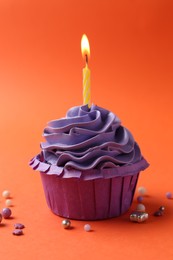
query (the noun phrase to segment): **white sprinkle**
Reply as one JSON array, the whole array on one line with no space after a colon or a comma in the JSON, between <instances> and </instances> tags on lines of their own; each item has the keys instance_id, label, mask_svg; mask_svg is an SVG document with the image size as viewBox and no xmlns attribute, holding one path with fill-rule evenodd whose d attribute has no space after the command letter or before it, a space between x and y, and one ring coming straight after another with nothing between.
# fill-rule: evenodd
<instances>
[{"instance_id":1,"label":"white sprinkle","mask_svg":"<svg viewBox=\"0 0 173 260\"><path fill-rule=\"evenodd\" d=\"M5 189L2 193L2 196L5 198L9 198L10 196L10 191L6 190Z\"/></svg>"},{"instance_id":2,"label":"white sprinkle","mask_svg":"<svg viewBox=\"0 0 173 260\"><path fill-rule=\"evenodd\" d=\"M91 226L89 224L85 224L84 226L84 230L87 232L89 232L91 230Z\"/></svg>"},{"instance_id":3,"label":"white sprinkle","mask_svg":"<svg viewBox=\"0 0 173 260\"><path fill-rule=\"evenodd\" d=\"M5 203L7 207L9 207L13 204L12 203L11 199L6 199Z\"/></svg>"},{"instance_id":4,"label":"white sprinkle","mask_svg":"<svg viewBox=\"0 0 173 260\"><path fill-rule=\"evenodd\" d=\"M138 204L136 210L139 211L145 212L145 206L142 204Z\"/></svg>"},{"instance_id":5,"label":"white sprinkle","mask_svg":"<svg viewBox=\"0 0 173 260\"><path fill-rule=\"evenodd\" d=\"M139 187L138 189L138 193L141 195L143 195L147 193L147 191L145 187Z\"/></svg>"}]
</instances>

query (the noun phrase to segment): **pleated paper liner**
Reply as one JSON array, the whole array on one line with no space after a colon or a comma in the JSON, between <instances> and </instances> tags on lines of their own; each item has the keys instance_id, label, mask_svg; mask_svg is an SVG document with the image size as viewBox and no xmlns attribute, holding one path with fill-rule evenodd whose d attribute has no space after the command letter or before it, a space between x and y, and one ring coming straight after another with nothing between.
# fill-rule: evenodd
<instances>
[{"instance_id":1,"label":"pleated paper liner","mask_svg":"<svg viewBox=\"0 0 173 260\"><path fill-rule=\"evenodd\" d=\"M56 175L48 175L45 173L41 172L41 177L47 203L52 212L62 217L80 220L98 220L111 218L116 217L121 215L127 211L131 205L133 198L139 174L139 173L122 177L121 176L105 179L101 178L92 180L82 180L78 178L61 178Z\"/></svg>"},{"instance_id":2,"label":"pleated paper liner","mask_svg":"<svg viewBox=\"0 0 173 260\"><path fill-rule=\"evenodd\" d=\"M42 161L39 154L30 161L30 166L35 170L40 172L45 195L47 203L52 212L62 217L81 220L95 220L113 218L121 215L127 211L131 205L133 198L140 171L145 170L149 165L145 159L143 158L139 161L131 165L119 166L112 168L97 169L83 170L83 171L72 169L68 169L54 165L46 164L48 163Z\"/></svg>"}]
</instances>

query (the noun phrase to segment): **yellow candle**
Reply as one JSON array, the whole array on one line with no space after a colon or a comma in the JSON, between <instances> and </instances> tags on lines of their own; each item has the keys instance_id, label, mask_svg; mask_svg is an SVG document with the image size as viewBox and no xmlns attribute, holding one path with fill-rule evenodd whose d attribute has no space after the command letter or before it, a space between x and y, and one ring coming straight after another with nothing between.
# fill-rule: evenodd
<instances>
[{"instance_id":1,"label":"yellow candle","mask_svg":"<svg viewBox=\"0 0 173 260\"><path fill-rule=\"evenodd\" d=\"M83 70L83 104L88 104L89 108L90 106L90 71L88 67L88 59L90 55L90 48L88 39L86 35L84 34L82 37L81 43L81 47L82 55L85 59L86 65L84 69Z\"/></svg>"}]
</instances>

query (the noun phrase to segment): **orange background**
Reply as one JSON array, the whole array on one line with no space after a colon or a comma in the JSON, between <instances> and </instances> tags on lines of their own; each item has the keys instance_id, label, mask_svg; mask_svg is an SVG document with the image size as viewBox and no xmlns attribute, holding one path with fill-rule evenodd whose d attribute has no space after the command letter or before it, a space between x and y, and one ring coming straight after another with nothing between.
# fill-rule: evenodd
<instances>
[{"instance_id":1,"label":"orange background","mask_svg":"<svg viewBox=\"0 0 173 260\"><path fill-rule=\"evenodd\" d=\"M169 200L164 196L167 191L173 192L172 152L173 142L173 104L172 99L173 75L173 4L172 0L90 0L86 1L74 0L24 0L0 0L0 7L0 150L0 193L6 189L11 190L13 205L13 218L3 221L0 226L0 255L3 260L24 259L58 259L62 260L85 259L172 259L173 255L173 200ZM143 201L150 216L147 222L139 224L129 222L129 213L136 207L136 193L131 209L121 217L109 220L90 222L93 232L88 233L82 230L86 221L72 221L73 230L64 230L61 226L61 218L52 214L46 204L39 174L28 167L28 161L40 151L39 144L42 139L42 131L47 121L64 116L69 107L82 104L82 70L84 63L81 55L80 42L82 33L86 33L90 41L91 55L89 66L91 70L92 102L114 112L121 118L123 125L130 129L141 148L143 154L150 163L150 167L140 175L138 186L145 186L149 192ZM13 225L17 222L21 222L26 225L24 236L18 237L12 235ZM152 215L161 205L165 206L165 215L157 218ZM0 196L0 208L4 207L4 199Z\"/></svg>"}]
</instances>

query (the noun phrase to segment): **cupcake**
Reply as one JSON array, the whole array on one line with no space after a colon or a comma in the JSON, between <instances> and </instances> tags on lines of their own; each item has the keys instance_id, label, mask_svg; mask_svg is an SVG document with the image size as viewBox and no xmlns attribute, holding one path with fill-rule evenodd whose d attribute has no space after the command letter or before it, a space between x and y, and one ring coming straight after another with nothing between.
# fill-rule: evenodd
<instances>
[{"instance_id":1,"label":"cupcake","mask_svg":"<svg viewBox=\"0 0 173 260\"><path fill-rule=\"evenodd\" d=\"M46 200L50 209L57 215L67 218L82 220L93 220L113 218L121 215L127 211L131 205L133 198L140 171L146 169L149 165L142 155L139 147L129 130L122 125L118 117L114 113L93 104L89 109L88 105L79 106L73 107L67 112L66 117L49 122L45 128L43 134L45 141L41 143L41 152L30 161L30 166L35 170L40 172Z\"/></svg>"}]
</instances>

